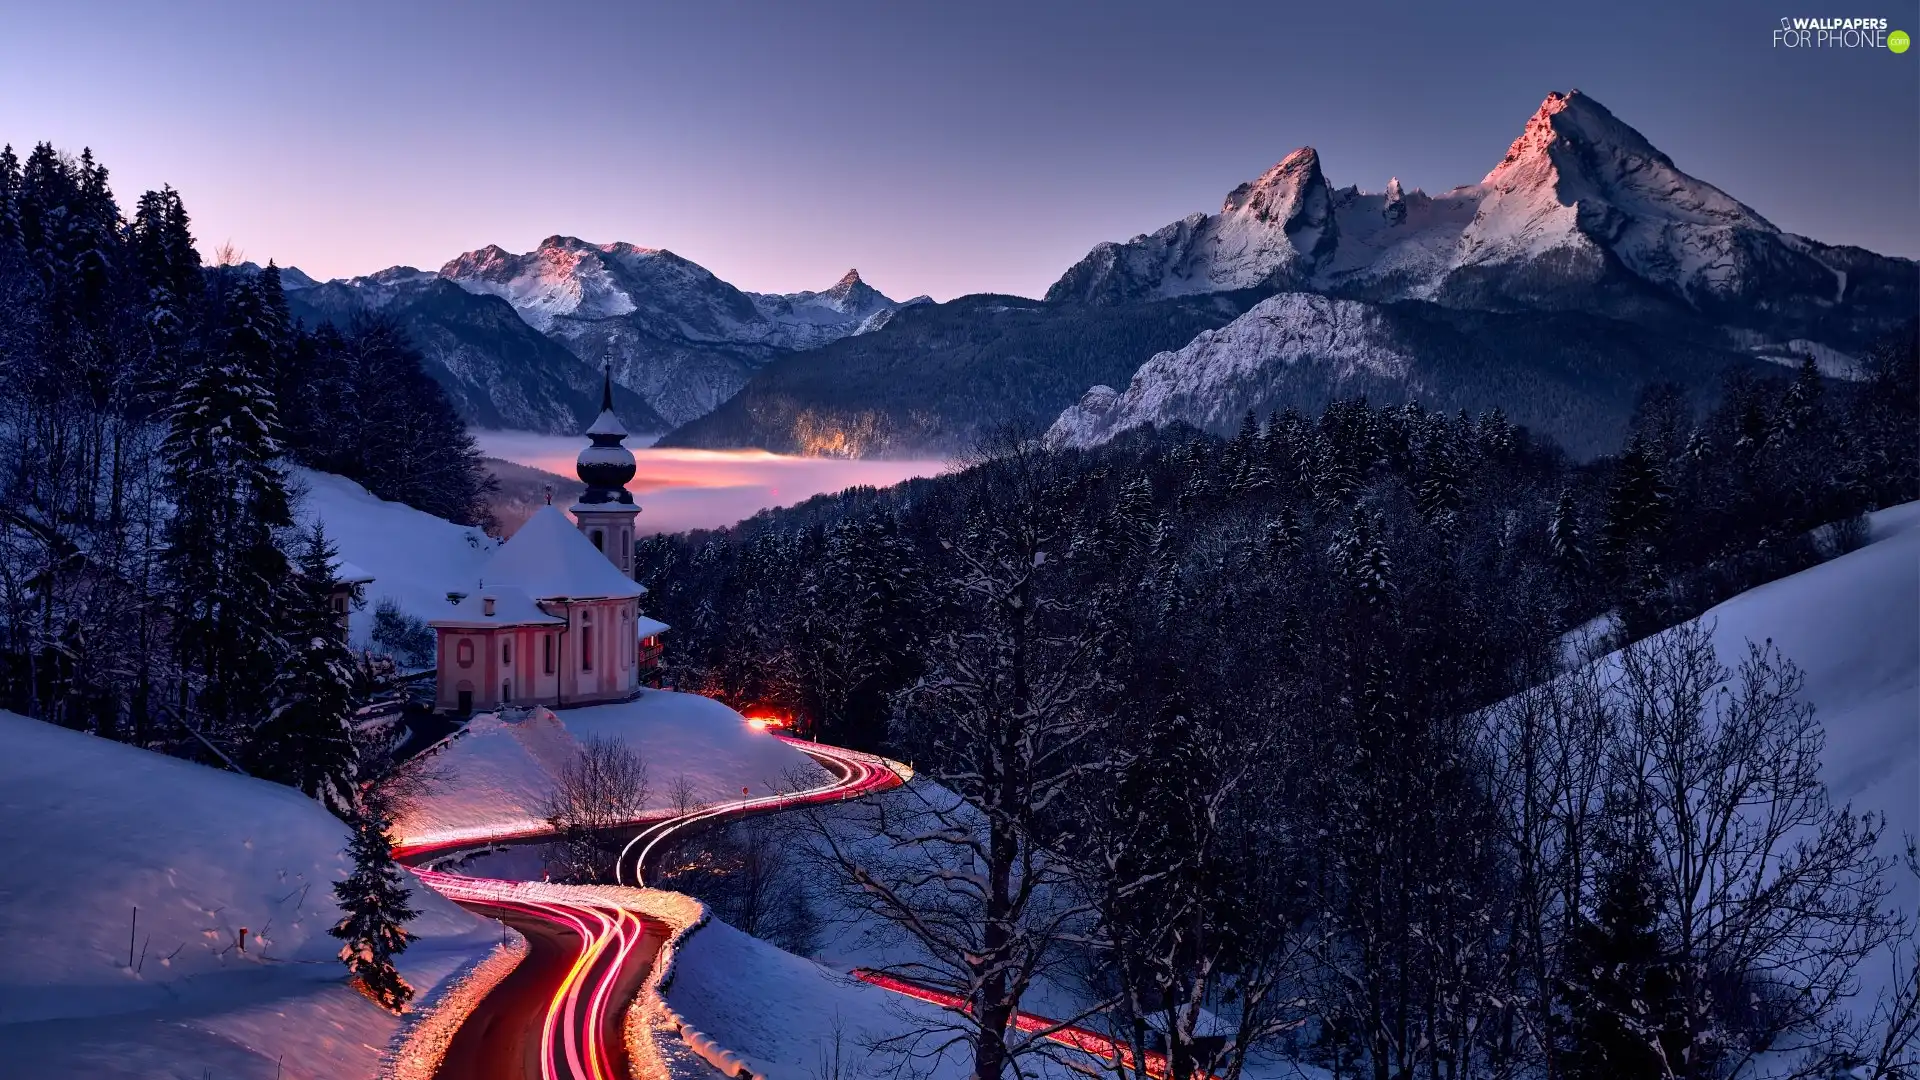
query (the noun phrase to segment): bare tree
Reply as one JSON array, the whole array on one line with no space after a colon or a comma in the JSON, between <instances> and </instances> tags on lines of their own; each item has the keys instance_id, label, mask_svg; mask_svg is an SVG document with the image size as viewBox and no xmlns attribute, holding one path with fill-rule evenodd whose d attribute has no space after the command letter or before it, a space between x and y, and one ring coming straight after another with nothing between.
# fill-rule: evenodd
<instances>
[{"instance_id":1,"label":"bare tree","mask_svg":"<svg viewBox=\"0 0 1920 1080\"><path fill-rule=\"evenodd\" d=\"M1202 1076L1237 1080L1251 1049L1297 1027L1301 1019L1290 994L1301 974L1304 930L1292 820L1276 766L1279 724L1266 724L1253 733L1230 733L1196 721L1176 702L1123 745L1109 797L1090 829L1086 866L1101 915L1099 949L1090 955L1095 991L1111 993L1117 1038L1143 1048L1157 1035L1166 1059L1164 1076L1179 1080ZM1145 1054L1113 1059L1115 1071L1144 1080L1151 1074Z\"/></svg>"},{"instance_id":2,"label":"bare tree","mask_svg":"<svg viewBox=\"0 0 1920 1080\"><path fill-rule=\"evenodd\" d=\"M896 698L893 742L913 753L924 779L889 797L846 805L842 812L853 828L820 827L823 848L851 886L851 901L917 943L919 957L890 967L890 973L956 996L966 1007L946 1013L943 1027L907 1036L895 1045L922 1060L961 1043L971 1050L975 1080L1027 1074L1021 1060L1058 1049L1042 1032L1014 1028L1022 997L1041 979L1063 971L1067 946L1080 942L1092 918L1066 862L1078 786L1103 770L1089 737L1103 728L1095 707L1104 634L1097 617L1059 593L1050 557L1058 554L1056 523L1038 448L1031 441L1006 436L977 467L980 506L965 534L949 545L956 571L945 584L949 619L928 650L926 675Z\"/></svg>"},{"instance_id":3,"label":"bare tree","mask_svg":"<svg viewBox=\"0 0 1920 1080\"><path fill-rule=\"evenodd\" d=\"M1736 672L1717 660L1711 627L1691 622L1631 647L1622 654L1614 787L1632 793L1652 839L1660 894L1671 908L1665 920L1676 956L1686 1060L1667 1062L1673 1075L1690 1078L1737 1074L1763 1051L1789 1051L1830 1038L1838 1006L1858 989L1856 972L1862 959L1885 944L1891 930L1881 906L1888 890L1881 876L1889 862L1875 854L1883 823L1830 804L1819 771L1825 735L1801 695L1801 674L1770 645L1750 645Z\"/></svg>"},{"instance_id":4,"label":"bare tree","mask_svg":"<svg viewBox=\"0 0 1920 1080\"><path fill-rule=\"evenodd\" d=\"M610 831L635 821L646 808L648 793L648 768L639 754L622 739L594 735L581 744L579 752L561 771L542 811L547 821L560 834L553 853L568 877L593 883L608 877L617 846Z\"/></svg>"}]
</instances>

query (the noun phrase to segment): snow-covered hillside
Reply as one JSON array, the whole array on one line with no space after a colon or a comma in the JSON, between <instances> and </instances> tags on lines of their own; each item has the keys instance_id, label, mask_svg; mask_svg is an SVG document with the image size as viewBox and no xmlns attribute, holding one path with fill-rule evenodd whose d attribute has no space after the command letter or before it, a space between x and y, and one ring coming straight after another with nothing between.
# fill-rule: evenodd
<instances>
[{"instance_id":1,"label":"snow-covered hillside","mask_svg":"<svg viewBox=\"0 0 1920 1080\"><path fill-rule=\"evenodd\" d=\"M1705 613L1723 665L1736 667L1748 642L1770 641L1804 674L1803 694L1826 731L1824 775L1835 803L1851 803L1855 811L1886 814L1889 826L1881 851L1896 860L1904 852L1903 836L1920 837L1920 503L1910 503L1871 515L1873 542L1858 551L1738 595ZM1896 873L1896 899L1906 910L1920 910L1920 898L1910 877Z\"/></svg>"},{"instance_id":2,"label":"snow-covered hillside","mask_svg":"<svg viewBox=\"0 0 1920 1080\"><path fill-rule=\"evenodd\" d=\"M437 781L429 795L407 810L396 824L396 835L409 843L438 843L504 832L536 831L544 827L542 808L559 772L577 753L580 741L598 736L625 740L640 753L649 771L649 809L673 807L675 781L684 775L694 799L705 804L740 797L744 787L759 793L784 788L790 780L818 784L827 774L808 757L765 732L752 728L740 714L721 703L698 695L647 690L635 701L559 711L536 709L508 721L489 714L473 718L464 732L431 757Z\"/></svg>"},{"instance_id":3,"label":"snow-covered hillside","mask_svg":"<svg viewBox=\"0 0 1920 1080\"><path fill-rule=\"evenodd\" d=\"M1578 309L1633 319L1701 315L1757 353L1791 351L1794 340L1855 355L1866 341L1910 314L1917 269L1912 261L1830 246L1784 232L1721 190L1680 170L1672 160L1595 100L1577 91L1549 94L1504 157L1481 181L1432 197L1390 181L1384 194L1330 186L1311 147L1296 150L1257 180L1234 189L1216 215L1196 215L1121 244L1100 243L1049 290L1047 299L1105 304L1248 287L1302 288L1371 300L1422 299L1481 310Z\"/></svg>"},{"instance_id":4,"label":"snow-covered hillside","mask_svg":"<svg viewBox=\"0 0 1920 1080\"><path fill-rule=\"evenodd\" d=\"M0 1073L17 1078L130 1077L362 1078L371 1076L399 1022L349 986L328 930L340 917L330 887L347 872L345 825L296 791L0 712L0 913ZM409 928L421 937L400 960L403 973L421 994L490 951L500 936L496 925L468 914L424 887L415 887L411 902L422 913Z\"/></svg>"},{"instance_id":5,"label":"snow-covered hillside","mask_svg":"<svg viewBox=\"0 0 1920 1080\"><path fill-rule=\"evenodd\" d=\"M1051 445L1093 446L1128 428L1181 422L1203 429L1230 430L1250 408L1262 413L1291 396L1286 383L1313 387L1320 396L1358 395L1404 382L1414 361L1374 305L1291 291L1270 297L1222 328L1203 332L1182 349L1157 354L1143 364L1123 393L1104 386L1092 388L1081 401L1063 412L1046 435ZM1314 369L1310 374L1293 370L1303 364Z\"/></svg>"},{"instance_id":6,"label":"snow-covered hillside","mask_svg":"<svg viewBox=\"0 0 1920 1080\"><path fill-rule=\"evenodd\" d=\"M292 481L305 493L295 508L303 523L318 517L343 560L373 575L374 581L366 589L366 605L350 615L350 639L363 644L370 631L374 608L381 599L392 599L402 610L423 620L438 616L448 607L447 591L471 592L480 570L499 544L476 528L460 526L402 504L379 499L357 483L337 475L295 467Z\"/></svg>"}]
</instances>

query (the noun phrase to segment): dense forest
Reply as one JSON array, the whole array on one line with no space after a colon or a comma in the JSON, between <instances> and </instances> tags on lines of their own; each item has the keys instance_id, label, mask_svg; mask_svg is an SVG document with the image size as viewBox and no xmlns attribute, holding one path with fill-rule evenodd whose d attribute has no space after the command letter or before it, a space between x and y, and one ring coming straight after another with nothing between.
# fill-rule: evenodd
<instances>
[{"instance_id":1,"label":"dense forest","mask_svg":"<svg viewBox=\"0 0 1920 1080\"><path fill-rule=\"evenodd\" d=\"M1281 1051L1346 1076L1728 1077L1770 1054L1801 1076L1912 1067L1915 986L1906 985L1864 1031L1838 1007L1863 956L1894 946L1897 927L1879 907L1893 866L1876 855L1877 826L1824 803L1817 724L1796 700L1797 671L1762 642L1731 672L1698 627L1660 634L1733 594L1863 544L1866 511L1919 496L1914 333L1875 348L1865 382L1829 382L1809 364L1768 378L1736 371L1705 407L1672 385L1646 389L1620 452L1582 465L1492 410L1476 416L1339 401L1318 415L1249 416L1232 439L1179 430L1133 434L1092 452L1050 452L1015 434L988 441L974 465L941 478L823 497L722 530L644 540L640 554L653 612L676 627L670 658L679 684L762 710L781 709L819 738L907 759L957 797L953 806L845 812L919 862L833 849L851 898L943 957L910 972L973 1003L958 1025L985 1076L1045 1047L998 1026L1037 977L1078 956L1102 1019L1126 1038L1164 1040L1174 1076L1236 1076L1249 1046ZM925 852L960 870L929 880ZM1627 645L1613 668L1584 662Z\"/></svg>"},{"instance_id":2,"label":"dense forest","mask_svg":"<svg viewBox=\"0 0 1920 1080\"><path fill-rule=\"evenodd\" d=\"M291 464L343 473L378 494L466 524L485 521L489 481L463 424L402 333L379 318L308 328L290 318L278 268L243 264L231 253L204 264L180 193L168 188L142 193L128 217L114 198L107 169L87 151L75 158L41 143L22 161L10 147L0 152L0 588L0 707L154 749L212 760L293 784L338 806L356 765L347 733L355 672L334 627L331 543L316 527L302 527Z\"/></svg>"}]
</instances>

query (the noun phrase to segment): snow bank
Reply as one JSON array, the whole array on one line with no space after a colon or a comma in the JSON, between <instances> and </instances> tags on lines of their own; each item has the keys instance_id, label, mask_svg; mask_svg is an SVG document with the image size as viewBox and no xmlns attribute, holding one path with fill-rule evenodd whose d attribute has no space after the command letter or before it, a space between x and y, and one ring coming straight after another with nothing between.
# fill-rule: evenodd
<instances>
[{"instance_id":1,"label":"snow bank","mask_svg":"<svg viewBox=\"0 0 1920 1080\"><path fill-rule=\"evenodd\" d=\"M338 942L326 933L339 917L330 886L347 872L346 827L316 803L289 789L0 713L0 848L9 854L0 871L0 1055L11 1077L134 1076L307 1077L370 1077L399 1022L352 989L335 957ZM402 972L423 996L492 949L499 930L425 888L413 889L417 942L402 959Z\"/></svg>"},{"instance_id":2,"label":"snow bank","mask_svg":"<svg viewBox=\"0 0 1920 1080\"><path fill-rule=\"evenodd\" d=\"M692 694L651 690L632 701L555 712L539 708L510 723L489 714L476 717L432 759L438 780L431 794L409 809L396 824L396 834L412 845L434 845L509 833L537 832L544 828L542 807L559 772L578 750L579 742L598 736L623 739L641 754L650 775L649 810L671 809L675 780L684 774L696 801L713 802L739 797L744 787L757 794L782 789L793 779L810 785L824 782L830 775L805 755L767 732L753 729L740 714L718 701Z\"/></svg>"},{"instance_id":3,"label":"snow bank","mask_svg":"<svg viewBox=\"0 0 1920 1080\"><path fill-rule=\"evenodd\" d=\"M351 615L350 631L354 641L364 643L370 631L373 612L380 599L389 598L408 613L426 620L448 611L447 591L472 592L483 566L500 544L477 529L455 524L400 503L378 499L359 484L338 475L294 467L291 472L296 485L306 490L296 509L303 525L318 516L342 558L371 574L375 580L366 587L366 606Z\"/></svg>"},{"instance_id":4,"label":"snow bank","mask_svg":"<svg viewBox=\"0 0 1920 1080\"><path fill-rule=\"evenodd\" d=\"M904 1062L897 1056L873 1048L879 1041L922 1030L930 1032L917 1049L930 1053L951 1034L937 1030L950 1023L939 1008L860 982L813 961L797 957L721 922L711 921L682 945L664 1001L692 1028L736 1053L754 1072L777 1078L828 1075L823 1063L838 1044L843 1076L881 1075ZM934 1058L913 1061L915 1075L934 1080L957 1080L970 1074L970 1062L957 1046Z\"/></svg>"}]
</instances>

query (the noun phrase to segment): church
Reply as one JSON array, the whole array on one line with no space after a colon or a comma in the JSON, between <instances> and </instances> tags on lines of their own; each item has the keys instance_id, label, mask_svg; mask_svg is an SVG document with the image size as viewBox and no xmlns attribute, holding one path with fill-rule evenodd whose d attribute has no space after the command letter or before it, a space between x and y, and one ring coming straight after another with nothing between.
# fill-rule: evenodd
<instances>
[{"instance_id":1,"label":"church","mask_svg":"<svg viewBox=\"0 0 1920 1080\"><path fill-rule=\"evenodd\" d=\"M623 444L627 433L613 412L610 375L603 384L602 411L586 432L591 442L577 457L577 474L587 488L567 516L550 503L540 509L485 564L473 592L448 594L453 608L429 623L437 635L437 709L462 714L511 706L559 707L625 700L656 676L665 624L642 615L639 602L647 591L634 580L635 519L640 510L625 486L636 475L635 457Z\"/></svg>"}]
</instances>

